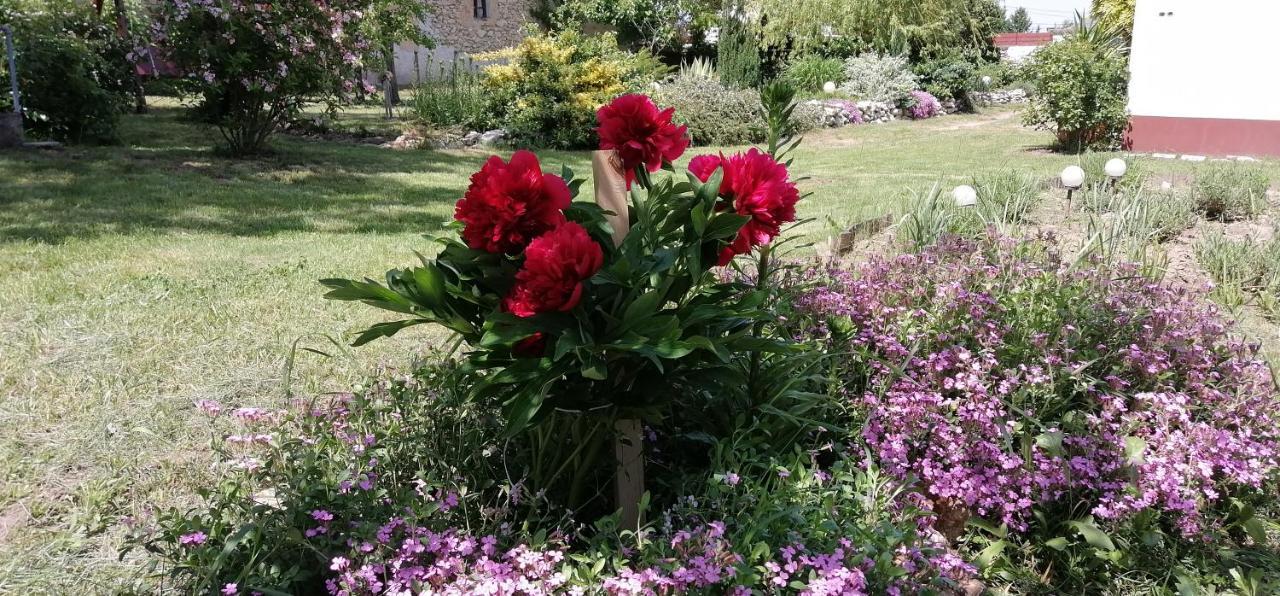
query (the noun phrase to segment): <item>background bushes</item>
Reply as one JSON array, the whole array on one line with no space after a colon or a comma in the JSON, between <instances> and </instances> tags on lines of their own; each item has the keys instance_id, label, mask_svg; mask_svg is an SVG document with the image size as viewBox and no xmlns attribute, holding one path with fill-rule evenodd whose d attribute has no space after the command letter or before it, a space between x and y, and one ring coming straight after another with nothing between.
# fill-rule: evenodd
<instances>
[{"instance_id":1,"label":"background bushes","mask_svg":"<svg viewBox=\"0 0 1280 596\"><path fill-rule=\"evenodd\" d=\"M813 93L821 91L826 82L834 82L839 86L845 82L844 64L841 59L816 55L804 55L793 59L787 63L781 78L799 91Z\"/></svg>"},{"instance_id":2,"label":"background bushes","mask_svg":"<svg viewBox=\"0 0 1280 596\"><path fill-rule=\"evenodd\" d=\"M920 88L917 78L911 70L905 57L869 53L847 59L844 66L846 83L840 88L844 92L860 99L886 102L896 104L903 102L910 96L911 91Z\"/></svg>"},{"instance_id":3,"label":"background bushes","mask_svg":"<svg viewBox=\"0 0 1280 596\"><path fill-rule=\"evenodd\" d=\"M129 105L132 82L132 65L126 57L132 48L130 41L118 39L113 24L108 24L92 12L90 5L58 1L36 5L18 0L0 0L0 23L10 23L15 30L15 50L18 55L18 75L23 107L24 125L30 135L68 142L115 142L119 116ZM3 84L4 110L12 109L8 88L7 60L0 60L0 76Z\"/></svg>"},{"instance_id":4,"label":"background bushes","mask_svg":"<svg viewBox=\"0 0 1280 596\"><path fill-rule=\"evenodd\" d=\"M695 76L683 75L677 77L661 88L655 99L661 106L675 108L675 119L680 123L688 126L691 139L696 145L728 145L757 142L764 138L765 127L758 95L754 90L730 89L718 81Z\"/></svg>"},{"instance_id":5,"label":"background bushes","mask_svg":"<svg viewBox=\"0 0 1280 596\"><path fill-rule=\"evenodd\" d=\"M758 43L748 25L735 16L729 15L722 19L720 37L718 45L718 68L722 84L734 88L749 88L758 86L762 82L761 55Z\"/></svg>"},{"instance_id":6,"label":"background bushes","mask_svg":"<svg viewBox=\"0 0 1280 596\"><path fill-rule=\"evenodd\" d=\"M1118 146L1127 120L1126 110L1128 77L1126 59L1119 51L1087 35L1075 34L1062 41L1042 48L1033 54L1024 70L1035 81L1037 89L1025 114L1024 123L1053 131L1061 148L1074 151Z\"/></svg>"},{"instance_id":7,"label":"background bushes","mask_svg":"<svg viewBox=\"0 0 1280 596\"><path fill-rule=\"evenodd\" d=\"M485 89L488 95L488 111L505 115L501 122L513 139L531 146L565 148L585 147L592 143L595 111L601 105L626 90L623 79L627 67L597 44L586 43L579 34L568 32L555 35L528 36L516 49L515 57L510 64L488 68L485 72Z\"/></svg>"}]
</instances>

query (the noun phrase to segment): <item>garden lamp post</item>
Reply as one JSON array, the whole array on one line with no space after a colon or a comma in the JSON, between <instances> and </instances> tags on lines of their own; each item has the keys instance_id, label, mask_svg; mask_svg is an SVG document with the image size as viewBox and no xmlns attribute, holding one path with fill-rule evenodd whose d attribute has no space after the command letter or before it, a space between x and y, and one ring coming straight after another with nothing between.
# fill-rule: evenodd
<instances>
[{"instance_id":1,"label":"garden lamp post","mask_svg":"<svg viewBox=\"0 0 1280 596\"><path fill-rule=\"evenodd\" d=\"M1127 165L1126 161L1120 158L1114 158L1107 161L1104 167L1104 171L1109 178L1111 188L1114 192L1119 180L1127 173Z\"/></svg>"},{"instance_id":2,"label":"garden lamp post","mask_svg":"<svg viewBox=\"0 0 1280 596\"><path fill-rule=\"evenodd\" d=\"M823 86L823 91L828 94L832 94L836 92L837 86L834 81L826 81Z\"/></svg>"},{"instance_id":3,"label":"garden lamp post","mask_svg":"<svg viewBox=\"0 0 1280 596\"><path fill-rule=\"evenodd\" d=\"M988 75L981 76L981 82L984 89L989 89L992 83L992 77Z\"/></svg>"},{"instance_id":4,"label":"garden lamp post","mask_svg":"<svg viewBox=\"0 0 1280 596\"><path fill-rule=\"evenodd\" d=\"M1083 169L1075 165L1064 168L1060 175L1060 180L1062 184L1067 190L1067 199L1066 208L1068 215L1071 211L1071 206L1074 191L1079 189L1083 186L1085 177Z\"/></svg>"},{"instance_id":5,"label":"garden lamp post","mask_svg":"<svg viewBox=\"0 0 1280 596\"><path fill-rule=\"evenodd\" d=\"M972 186L966 185L961 185L954 188L952 194L956 205L960 207L972 207L976 205L978 199L976 190Z\"/></svg>"}]
</instances>

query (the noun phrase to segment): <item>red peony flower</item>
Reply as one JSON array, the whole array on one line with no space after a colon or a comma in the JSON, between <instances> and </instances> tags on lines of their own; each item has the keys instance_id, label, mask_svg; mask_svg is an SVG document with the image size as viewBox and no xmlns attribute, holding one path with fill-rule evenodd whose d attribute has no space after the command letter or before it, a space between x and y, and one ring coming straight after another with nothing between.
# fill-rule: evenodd
<instances>
[{"instance_id":1,"label":"red peony flower","mask_svg":"<svg viewBox=\"0 0 1280 596\"><path fill-rule=\"evenodd\" d=\"M628 189L635 178L635 169L643 164L649 172L655 172L661 168L664 161L673 162L682 155L690 143L685 126L677 126L672 123L673 109L660 110L649 97L639 94L629 94L618 97L597 112L598 132L601 150L616 150L621 159Z\"/></svg>"},{"instance_id":2,"label":"red peony flower","mask_svg":"<svg viewBox=\"0 0 1280 596\"><path fill-rule=\"evenodd\" d=\"M533 335L517 342L513 347L512 351L516 356L537 358L542 357L545 353L547 345L547 339L545 333L538 332Z\"/></svg>"},{"instance_id":3,"label":"red peony flower","mask_svg":"<svg viewBox=\"0 0 1280 596\"><path fill-rule=\"evenodd\" d=\"M516 283L503 302L504 309L522 318L542 313L570 310L579 303L583 289L583 282L595 274L603 265L603 250L578 223L566 222L533 240L525 250L525 263L516 276Z\"/></svg>"},{"instance_id":4,"label":"red peony flower","mask_svg":"<svg viewBox=\"0 0 1280 596\"><path fill-rule=\"evenodd\" d=\"M536 155L527 151L516 151L508 163L496 156L491 157L471 178L471 183L463 198L456 204L455 219L463 223L462 237L470 248L494 253L514 253L524 248L536 237L566 221L562 211L569 206L571 199L570 191L564 180L557 176L543 173Z\"/></svg>"},{"instance_id":5,"label":"red peony flower","mask_svg":"<svg viewBox=\"0 0 1280 596\"><path fill-rule=\"evenodd\" d=\"M726 265L736 255L749 253L755 246L767 244L779 234L782 225L795 220L795 206L799 199L798 189L790 180L785 166L777 162L770 156L754 148L730 157L705 155L693 158L688 169L700 180L706 182L718 166L724 169L719 195L731 201L735 213L752 217L741 229L732 243L721 252L718 265Z\"/></svg>"}]
</instances>

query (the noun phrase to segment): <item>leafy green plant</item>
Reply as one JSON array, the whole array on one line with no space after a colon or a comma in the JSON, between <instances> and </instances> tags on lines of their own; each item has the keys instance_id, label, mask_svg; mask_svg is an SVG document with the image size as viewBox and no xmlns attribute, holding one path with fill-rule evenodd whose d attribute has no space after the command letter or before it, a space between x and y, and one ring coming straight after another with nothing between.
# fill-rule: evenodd
<instances>
[{"instance_id":1,"label":"leafy green plant","mask_svg":"<svg viewBox=\"0 0 1280 596\"><path fill-rule=\"evenodd\" d=\"M416 87L408 104L408 108L414 118L426 124L438 127L461 126L475 128L486 128L492 119L488 111L488 98L479 75L455 67L448 71L443 78L425 81Z\"/></svg>"},{"instance_id":2,"label":"leafy green plant","mask_svg":"<svg viewBox=\"0 0 1280 596\"><path fill-rule=\"evenodd\" d=\"M906 57L869 53L845 60L845 82L840 91L858 98L897 104L909 99L911 91L919 88L918 78L911 71Z\"/></svg>"},{"instance_id":3,"label":"leafy green plant","mask_svg":"<svg viewBox=\"0 0 1280 596\"><path fill-rule=\"evenodd\" d=\"M736 145L762 141L765 134L765 126L758 94L751 90L737 90L728 88L716 81L696 76L681 75L666 84L654 95L664 104L676 109L676 120L688 127L691 140L698 145Z\"/></svg>"},{"instance_id":4,"label":"leafy green plant","mask_svg":"<svg viewBox=\"0 0 1280 596\"><path fill-rule=\"evenodd\" d=\"M1103 42L1096 42L1079 32L1060 42L1049 45L1033 54L1023 71L1036 83L1036 91L1024 115L1024 123L1051 131L1056 135L1059 147L1065 150L1078 151L1093 147L1107 148L1117 146L1127 120L1126 105L1128 75L1125 57Z\"/></svg>"},{"instance_id":5,"label":"leafy green plant","mask_svg":"<svg viewBox=\"0 0 1280 596\"><path fill-rule=\"evenodd\" d=\"M364 41L356 31L343 29L342 23L359 20L358 14L368 7L367 0L345 0L320 4L304 0L284 0L269 4L247 3L233 9L214 3L192 4L170 1L159 4L156 27L162 34L167 55L190 76L184 79L187 92L198 99L197 111L203 120L217 127L232 155L248 155L264 151L271 136L285 123L297 115L306 103L319 102L333 110L360 81L356 81L357 54Z\"/></svg>"},{"instance_id":6,"label":"leafy green plant","mask_svg":"<svg viewBox=\"0 0 1280 596\"><path fill-rule=\"evenodd\" d=\"M607 48L608 40L589 41L574 32L528 36L517 47L510 63L487 67L484 72L484 89L488 99L488 112L501 115L498 120L513 138L526 145L538 147L577 148L587 146L593 141L594 114L597 108L628 89L624 77L630 65L621 59L616 47Z\"/></svg>"},{"instance_id":7,"label":"leafy green plant","mask_svg":"<svg viewBox=\"0 0 1280 596\"><path fill-rule=\"evenodd\" d=\"M797 89L809 93L815 93L823 90L825 83L833 82L838 86L845 82L844 62L840 59L811 54L806 54L794 58L787 63L781 77Z\"/></svg>"},{"instance_id":8,"label":"leafy green plant","mask_svg":"<svg viewBox=\"0 0 1280 596\"><path fill-rule=\"evenodd\" d=\"M518 151L508 163L495 156L475 176L455 215L461 233L436 239L441 248L436 259L423 259L421 267L388 271L385 285L372 281L325 279L329 298L362 302L403 315L402 319L372 326L355 340L356 346L426 322L441 325L470 347L466 363L480 376L473 399L500 408L512 436L566 414L588 420L570 456L551 434L556 467L574 467L566 501L574 509L599 496L584 480L601 466L600 439L611 436L615 419L659 420L681 395L698 401L723 384L747 384L740 363L744 354L793 351L791 342L759 335L769 320L765 293L757 286L720 280L714 269L732 263L735 255L760 252L759 277L768 275L768 241L791 219L799 194L780 161L795 143L781 127L789 119L794 91L774 86L767 96L771 155L754 150L733 157L705 156L694 159L684 180L650 178L651 172L679 157L689 143L669 111L660 111L647 96L623 95L599 111L601 148L616 150L630 184L629 233L616 244L606 211L594 204L571 202L582 182L566 168L560 177L544 175L534 154ZM721 185L727 176L739 186Z\"/></svg>"},{"instance_id":9,"label":"leafy green plant","mask_svg":"<svg viewBox=\"0 0 1280 596\"><path fill-rule=\"evenodd\" d=\"M1215 282L1214 297L1228 307L1235 309L1251 302L1256 302L1263 314L1274 320L1280 320L1280 305L1276 302L1280 294L1280 237L1263 242L1250 238L1235 240L1228 238L1220 231L1214 231L1203 238L1195 247L1196 260Z\"/></svg>"},{"instance_id":10,"label":"leafy green plant","mask_svg":"<svg viewBox=\"0 0 1280 596\"><path fill-rule=\"evenodd\" d=\"M744 10L739 2L726 3L720 26L720 37L717 47L717 67L721 83L728 88L735 89L754 88L762 82L761 59L758 41L749 24L745 22Z\"/></svg>"},{"instance_id":11,"label":"leafy green plant","mask_svg":"<svg viewBox=\"0 0 1280 596\"><path fill-rule=\"evenodd\" d=\"M1263 173L1255 169L1237 165L1214 164L1197 174L1193 189L1193 193L1197 209L1209 219L1228 221L1254 218L1266 208L1266 193L1270 182Z\"/></svg>"},{"instance_id":12,"label":"leafy green plant","mask_svg":"<svg viewBox=\"0 0 1280 596\"><path fill-rule=\"evenodd\" d=\"M132 50L132 40L118 38L114 24L94 14L88 5L53 0L37 7L8 0L0 2L0 22L13 26L18 70L18 82L21 92L24 126L32 136L50 138L67 142L116 142L120 114L127 108L132 84L132 65L127 57ZM0 58L0 74L6 111L10 110L8 61Z\"/></svg>"},{"instance_id":13,"label":"leafy green plant","mask_svg":"<svg viewBox=\"0 0 1280 596\"><path fill-rule=\"evenodd\" d=\"M967 94L976 87L978 79L977 68L982 62L977 56L970 53L950 53L912 64L912 69L924 90L941 99L955 100L964 110L971 110L972 106Z\"/></svg>"}]
</instances>

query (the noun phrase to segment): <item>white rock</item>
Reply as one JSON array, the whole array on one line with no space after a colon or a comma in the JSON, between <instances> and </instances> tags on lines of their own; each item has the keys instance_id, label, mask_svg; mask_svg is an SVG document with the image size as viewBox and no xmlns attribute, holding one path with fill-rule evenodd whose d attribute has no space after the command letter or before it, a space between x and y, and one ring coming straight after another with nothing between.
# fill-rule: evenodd
<instances>
[{"instance_id":1,"label":"white rock","mask_svg":"<svg viewBox=\"0 0 1280 596\"><path fill-rule=\"evenodd\" d=\"M1181 156L1182 160L1194 162L1202 162L1206 160L1206 156L1198 155L1191 155L1185 154Z\"/></svg>"}]
</instances>

